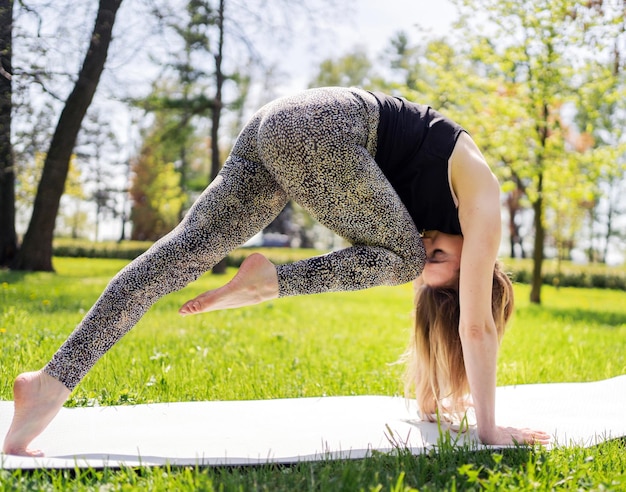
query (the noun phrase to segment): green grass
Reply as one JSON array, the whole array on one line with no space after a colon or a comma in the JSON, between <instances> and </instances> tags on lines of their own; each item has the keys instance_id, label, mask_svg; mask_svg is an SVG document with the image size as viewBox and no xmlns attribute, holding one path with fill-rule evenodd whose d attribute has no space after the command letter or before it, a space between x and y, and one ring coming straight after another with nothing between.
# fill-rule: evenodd
<instances>
[{"instance_id":1,"label":"green grass","mask_svg":"<svg viewBox=\"0 0 626 492\"><path fill-rule=\"evenodd\" d=\"M290 298L242 309L182 318L175 311L184 301L202 291L221 284L235 272L231 269L225 277L206 275L185 290L162 299L120 343L98 363L74 393L67 405L113 404L200 400L253 399L327 395L400 394L402 366L393 364L405 348L411 323L411 286L372 289L368 291ZM366 460L319 462L291 466L223 467L219 468L169 467L114 470L0 471L0 490L129 490L137 488L152 490L486 490L505 489L626 490L626 445L622 439L594 447L552 450L518 448L497 453L443 446L440 452L414 457L401 452L394 456L378 455ZM626 373L626 307L620 291L543 287L543 306L528 305L528 287L520 284L516 288L518 311L503 343L499 363L499 384L598 380ZM56 258L57 274L0 272L0 399L12 399L11 386L15 374L42 366L84 315L112 275L127 262L118 260Z\"/></svg>"}]
</instances>

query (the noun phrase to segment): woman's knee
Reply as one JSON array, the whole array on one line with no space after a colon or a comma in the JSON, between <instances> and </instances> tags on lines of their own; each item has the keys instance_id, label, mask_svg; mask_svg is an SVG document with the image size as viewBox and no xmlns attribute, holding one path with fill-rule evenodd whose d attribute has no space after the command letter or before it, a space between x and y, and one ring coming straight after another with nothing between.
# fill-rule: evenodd
<instances>
[{"instance_id":1,"label":"woman's knee","mask_svg":"<svg viewBox=\"0 0 626 492\"><path fill-rule=\"evenodd\" d=\"M411 247L398 253L401 260L398 264L396 270L396 274L399 284L411 282L421 275L426 262L426 252L422 240L418 237L417 239Z\"/></svg>"}]
</instances>

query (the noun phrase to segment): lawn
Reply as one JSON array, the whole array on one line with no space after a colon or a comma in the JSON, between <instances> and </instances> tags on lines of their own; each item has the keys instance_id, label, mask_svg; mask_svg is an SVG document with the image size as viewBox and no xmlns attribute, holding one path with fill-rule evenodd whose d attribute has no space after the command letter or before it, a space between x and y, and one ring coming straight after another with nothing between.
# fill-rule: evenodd
<instances>
[{"instance_id":1,"label":"lawn","mask_svg":"<svg viewBox=\"0 0 626 492\"><path fill-rule=\"evenodd\" d=\"M235 272L230 269L227 276L206 275L186 289L160 300L133 330L95 366L67 403L73 406L126 404L175 401L246 399L365 394L400 395L402 367L394 363L405 348L411 324L411 285L358 292L288 298L248 308L182 318L175 313L179 305L198 293L221 284ZM439 452L417 457L400 453L394 456L381 455L365 460L235 468L172 467L113 470L85 470L18 472L0 471L0 490L124 490L142 487L151 490L418 490L567 489L626 490L626 445L622 439L594 447L552 450L519 448L497 453L444 446ZM518 311L501 347L498 384L599 380L626 373L626 307L622 291L543 287L543 307L528 304L528 286L516 285ZM112 275L127 262L118 260L56 258L57 274L0 272L0 399L12 399L11 386L14 375L43 365L85 313Z\"/></svg>"}]
</instances>

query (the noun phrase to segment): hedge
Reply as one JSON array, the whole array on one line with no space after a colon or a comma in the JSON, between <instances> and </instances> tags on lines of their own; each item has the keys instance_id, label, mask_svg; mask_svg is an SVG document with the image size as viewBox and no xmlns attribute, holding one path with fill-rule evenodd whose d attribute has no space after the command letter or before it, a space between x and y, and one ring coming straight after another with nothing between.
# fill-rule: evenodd
<instances>
[{"instance_id":1,"label":"hedge","mask_svg":"<svg viewBox=\"0 0 626 492\"><path fill-rule=\"evenodd\" d=\"M148 249L154 243L146 241L129 241L117 242L113 241L97 242L75 239L63 239L55 239L53 243L53 252L54 256L65 257L102 258L126 259L131 260L136 258Z\"/></svg>"},{"instance_id":2,"label":"hedge","mask_svg":"<svg viewBox=\"0 0 626 492\"><path fill-rule=\"evenodd\" d=\"M566 287L581 287L626 290L626 266L613 267L604 265L581 265L568 262L561 262L560 268L555 260L545 260L543 266L543 284ZM67 257L112 258L132 260L141 254L151 246L151 242L130 241L116 242L100 242L96 243L84 240L64 239L56 239L54 243L54 255ZM276 264L281 264L294 261L325 253L319 250L287 248L239 248L227 256L227 265L233 267L238 267L246 256L256 251L261 252ZM530 283L532 276L532 261L528 259L502 259L507 271L516 282L523 283Z\"/></svg>"},{"instance_id":3,"label":"hedge","mask_svg":"<svg viewBox=\"0 0 626 492\"><path fill-rule=\"evenodd\" d=\"M55 240L53 244L53 255L61 257L108 258L133 260L147 250L154 243L147 241L127 241L117 242L113 241L95 242L84 240L61 238ZM269 258L276 264L282 264L322 254L326 252L312 249L280 248L239 248L230 253L227 258L227 265L233 267L239 267L244 259L253 252L261 252Z\"/></svg>"},{"instance_id":4,"label":"hedge","mask_svg":"<svg viewBox=\"0 0 626 492\"><path fill-rule=\"evenodd\" d=\"M626 266L610 266L599 264L580 265L569 262L561 262L560 268L555 260L549 259L542 264L542 280L543 284L559 287L576 287L610 289L626 290ZM521 283L530 283L532 278L532 269L533 265L531 260L525 260L503 259L502 262L514 281Z\"/></svg>"}]
</instances>

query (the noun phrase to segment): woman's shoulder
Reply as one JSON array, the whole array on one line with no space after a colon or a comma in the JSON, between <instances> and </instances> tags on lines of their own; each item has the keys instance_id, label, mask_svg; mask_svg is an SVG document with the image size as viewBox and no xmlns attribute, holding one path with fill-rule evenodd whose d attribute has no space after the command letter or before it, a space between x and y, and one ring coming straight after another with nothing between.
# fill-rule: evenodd
<instances>
[{"instance_id":1,"label":"woman's shoulder","mask_svg":"<svg viewBox=\"0 0 626 492\"><path fill-rule=\"evenodd\" d=\"M468 133L462 132L459 136L453 151L450 157L450 168L452 187L460 202L463 200L464 195L472 194L482 189L495 186L499 186L496 178L482 153L474 141Z\"/></svg>"}]
</instances>

